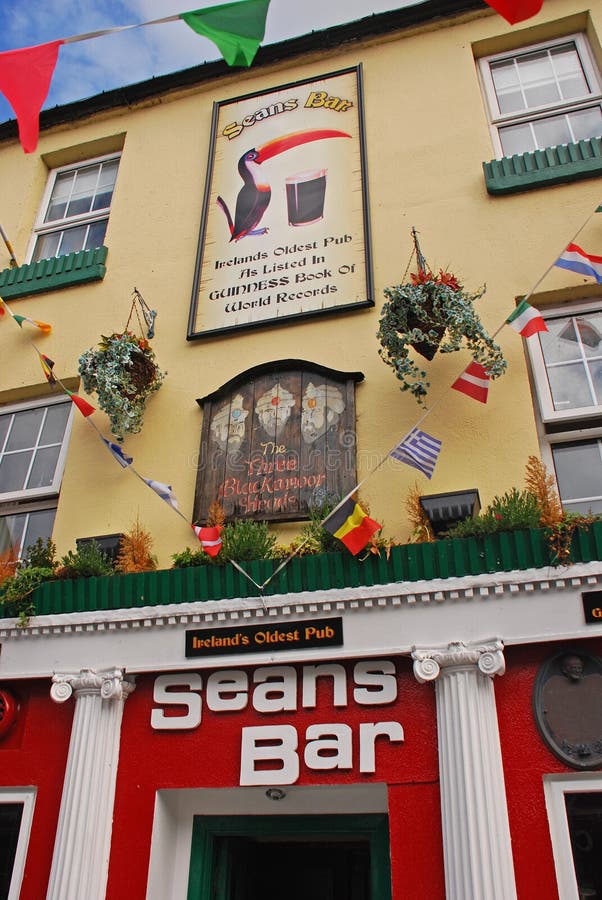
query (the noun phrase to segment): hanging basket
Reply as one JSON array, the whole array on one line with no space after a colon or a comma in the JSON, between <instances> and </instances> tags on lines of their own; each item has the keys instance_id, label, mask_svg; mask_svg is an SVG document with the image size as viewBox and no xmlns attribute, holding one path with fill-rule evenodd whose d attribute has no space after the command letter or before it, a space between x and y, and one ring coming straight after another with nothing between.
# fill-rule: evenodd
<instances>
[{"instance_id":1,"label":"hanging basket","mask_svg":"<svg viewBox=\"0 0 602 900\"><path fill-rule=\"evenodd\" d=\"M110 420L112 433L122 442L126 433L137 433L141 430L146 404L150 396L160 388L165 376L156 363L155 355L148 341L127 330L102 337L97 349L89 349L79 357L79 370L86 393L97 393L100 408L106 412Z\"/></svg>"},{"instance_id":2,"label":"hanging basket","mask_svg":"<svg viewBox=\"0 0 602 900\"><path fill-rule=\"evenodd\" d=\"M506 364L500 348L484 329L473 305L484 293L484 288L473 294L466 292L453 274L440 270L438 275L420 267L418 273L410 275L410 283L385 288L384 293L387 300L383 307L377 335L381 345L379 354L385 363L393 368L403 391L410 391L422 405L430 387L426 371L422 370L409 353L412 349L430 362L438 352L445 353L460 350L463 346L470 351L474 360L485 367L492 379L505 372Z\"/></svg>"}]
</instances>

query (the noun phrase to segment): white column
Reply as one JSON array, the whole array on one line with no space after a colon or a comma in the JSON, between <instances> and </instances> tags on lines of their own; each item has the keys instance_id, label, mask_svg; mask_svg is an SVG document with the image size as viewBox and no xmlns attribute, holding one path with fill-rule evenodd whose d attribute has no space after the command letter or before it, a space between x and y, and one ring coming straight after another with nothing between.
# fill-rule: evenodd
<instances>
[{"instance_id":1,"label":"white column","mask_svg":"<svg viewBox=\"0 0 602 900\"><path fill-rule=\"evenodd\" d=\"M54 674L50 693L53 700L62 704L75 694L75 709L48 890L46 900L102 900L105 896L111 838L114 796L119 753L120 731L124 702L134 688L133 683L125 679L123 669L114 669L97 672L85 668L74 674Z\"/></svg>"},{"instance_id":2,"label":"white column","mask_svg":"<svg viewBox=\"0 0 602 900\"><path fill-rule=\"evenodd\" d=\"M505 668L502 643L497 639L481 644L451 643L444 647L425 649L415 647L412 652L415 676L420 683L435 681L436 694L440 784L446 892L446 900L516 900L516 893L501 752L492 676L504 674Z\"/></svg>"}]
</instances>

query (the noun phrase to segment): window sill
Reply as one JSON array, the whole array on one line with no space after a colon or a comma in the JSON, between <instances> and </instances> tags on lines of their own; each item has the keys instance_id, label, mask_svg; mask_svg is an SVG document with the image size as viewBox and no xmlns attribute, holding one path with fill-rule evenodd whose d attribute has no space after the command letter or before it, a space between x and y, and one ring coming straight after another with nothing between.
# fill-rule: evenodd
<instances>
[{"instance_id":1,"label":"window sill","mask_svg":"<svg viewBox=\"0 0 602 900\"><path fill-rule=\"evenodd\" d=\"M51 291L103 279L106 272L105 263L108 251L105 246L90 250L75 252L63 256L55 257L0 271L0 296L5 300L14 299L34 294Z\"/></svg>"},{"instance_id":2,"label":"window sill","mask_svg":"<svg viewBox=\"0 0 602 900\"><path fill-rule=\"evenodd\" d=\"M496 195L514 193L602 175L602 138L597 137L586 140L504 158L483 163L486 187L489 194Z\"/></svg>"}]
</instances>

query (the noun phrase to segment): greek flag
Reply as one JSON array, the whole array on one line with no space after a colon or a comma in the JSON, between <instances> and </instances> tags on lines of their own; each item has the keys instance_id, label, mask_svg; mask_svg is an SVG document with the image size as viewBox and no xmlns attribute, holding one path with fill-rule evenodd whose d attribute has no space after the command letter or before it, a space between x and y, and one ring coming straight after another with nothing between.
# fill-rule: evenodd
<instances>
[{"instance_id":1,"label":"greek flag","mask_svg":"<svg viewBox=\"0 0 602 900\"><path fill-rule=\"evenodd\" d=\"M434 470L442 444L442 442L426 433L414 428L407 437L403 440L390 452L390 456L419 470L430 479Z\"/></svg>"},{"instance_id":2,"label":"greek flag","mask_svg":"<svg viewBox=\"0 0 602 900\"><path fill-rule=\"evenodd\" d=\"M133 458L127 455L120 446L104 438L101 438L109 450L122 467L125 468L133 463Z\"/></svg>"},{"instance_id":3,"label":"greek flag","mask_svg":"<svg viewBox=\"0 0 602 900\"><path fill-rule=\"evenodd\" d=\"M178 503L171 486L165 484L154 480L143 478L142 480L176 511L178 510Z\"/></svg>"}]
</instances>

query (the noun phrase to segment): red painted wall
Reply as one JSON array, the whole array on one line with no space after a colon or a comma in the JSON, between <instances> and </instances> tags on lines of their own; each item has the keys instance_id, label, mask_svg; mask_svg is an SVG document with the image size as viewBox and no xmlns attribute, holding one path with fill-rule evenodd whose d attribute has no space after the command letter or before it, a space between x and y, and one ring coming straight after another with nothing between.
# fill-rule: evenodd
<instances>
[{"instance_id":1,"label":"red painted wall","mask_svg":"<svg viewBox=\"0 0 602 900\"><path fill-rule=\"evenodd\" d=\"M121 756L117 782L114 825L107 900L145 900L155 793L158 788L212 787L236 787L239 783L241 727L268 724L293 724L298 730L301 749L308 724L345 722L354 728L354 770L317 772L306 769L301 755L300 785L387 782L390 786L391 853L394 870L394 897L406 900L444 900L439 819L438 772L434 694L432 687L421 687L413 677L408 659L398 660L398 698L392 705L356 706L351 694L353 663L347 665L349 706L335 709L328 683L319 684L317 709L300 709L295 713L261 714L248 706L243 712L215 713L203 706L202 724L195 730L186 732L157 732L150 728L154 676L138 677L136 689L126 702L122 734ZM357 727L360 722L399 721L404 729L404 744L391 744L384 738L377 741L375 775L360 775L357 763ZM202 672L204 683L209 672Z\"/></svg>"},{"instance_id":2,"label":"red painted wall","mask_svg":"<svg viewBox=\"0 0 602 900\"><path fill-rule=\"evenodd\" d=\"M519 900L533 900L539 898L558 900L558 896L543 786L543 775L555 773L575 773L574 769L567 767L548 750L537 730L532 709L532 699L534 682L541 665L556 654L573 646L583 652L602 655L602 639L567 643L552 643L505 649L506 675L495 678L495 690L514 860Z\"/></svg>"},{"instance_id":3,"label":"red painted wall","mask_svg":"<svg viewBox=\"0 0 602 900\"><path fill-rule=\"evenodd\" d=\"M50 681L45 681L5 682L1 686L16 696L19 702L18 718L6 738L0 741L0 786L36 787L37 791L32 826L20 900L39 900L46 895L68 751L74 703L56 704L50 698Z\"/></svg>"}]
</instances>

